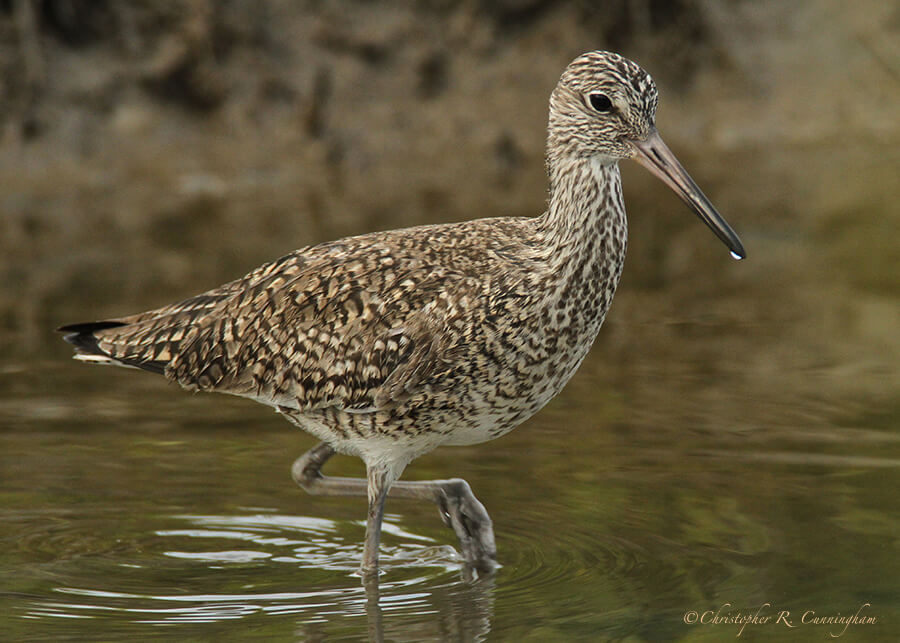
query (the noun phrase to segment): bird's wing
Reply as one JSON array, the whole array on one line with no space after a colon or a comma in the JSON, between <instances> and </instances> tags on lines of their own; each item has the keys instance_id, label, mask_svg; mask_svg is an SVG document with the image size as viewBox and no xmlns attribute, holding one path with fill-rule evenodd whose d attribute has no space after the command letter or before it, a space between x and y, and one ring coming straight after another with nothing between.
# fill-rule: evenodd
<instances>
[{"instance_id":1,"label":"bird's wing","mask_svg":"<svg viewBox=\"0 0 900 643\"><path fill-rule=\"evenodd\" d=\"M419 383L445 367L455 352L444 329L457 315L456 293L467 277L438 266L428 266L414 255L397 258L393 248L335 242L301 250L255 270L244 278L177 304L146 313L105 323L115 324L91 331L98 350L118 363L159 371L189 389L225 392L302 410L335 406L349 410L374 410L409 396Z\"/></svg>"}]
</instances>

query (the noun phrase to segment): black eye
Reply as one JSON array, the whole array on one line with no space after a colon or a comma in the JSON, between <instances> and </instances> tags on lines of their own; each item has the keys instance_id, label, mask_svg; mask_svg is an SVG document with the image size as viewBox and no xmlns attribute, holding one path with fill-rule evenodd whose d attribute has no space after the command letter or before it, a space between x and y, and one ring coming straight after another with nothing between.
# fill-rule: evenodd
<instances>
[{"instance_id":1,"label":"black eye","mask_svg":"<svg viewBox=\"0 0 900 643\"><path fill-rule=\"evenodd\" d=\"M598 93L592 93L587 97L592 108L599 112L605 113L613 110L613 104L609 97L604 94Z\"/></svg>"}]
</instances>

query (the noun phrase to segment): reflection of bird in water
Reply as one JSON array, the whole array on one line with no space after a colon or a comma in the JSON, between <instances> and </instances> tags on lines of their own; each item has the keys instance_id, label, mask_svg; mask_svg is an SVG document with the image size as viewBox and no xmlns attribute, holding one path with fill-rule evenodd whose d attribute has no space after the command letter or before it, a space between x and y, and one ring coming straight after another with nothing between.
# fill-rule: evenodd
<instances>
[{"instance_id":1,"label":"reflection of bird in water","mask_svg":"<svg viewBox=\"0 0 900 643\"><path fill-rule=\"evenodd\" d=\"M386 495L432 499L459 537L464 559L478 570L492 570L497 560L491 520L464 480L397 482L403 470L414 458L438 446L472 444L500 437L534 414L561 390L587 354L611 303L626 253L626 220L617 161L634 157L674 189L739 259L745 254L738 238L710 204L659 137L654 125L658 93L650 76L637 65L613 53L591 51L569 64L551 96L547 153L550 188L548 211L536 218L497 218L374 233L300 249L221 287L157 310L111 320L63 327L80 360L136 367L158 373L188 389L230 393L266 403L323 441L294 463L293 476L308 492L329 495L367 495L369 504L362 571L375 571ZM359 456L366 463L367 480L322 476L320 467L336 452Z\"/></svg>"},{"instance_id":2,"label":"reflection of bird in water","mask_svg":"<svg viewBox=\"0 0 900 643\"><path fill-rule=\"evenodd\" d=\"M479 579L467 578L467 582L454 582L443 585L414 587L405 582L396 587L388 586L381 589L377 575L369 575L364 582L366 594L367 631L369 641L384 641L386 630L390 640L438 640L479 641L485 639L491 630L494 608L495 576L487 576ZM404 597L416 596L414 604L409 605L420 615L428 614L428 618L406 621L398 617L403 614ZM392 619L386 629L382 610L382 598L390 604Z\"/></svg>"}]
</instances>

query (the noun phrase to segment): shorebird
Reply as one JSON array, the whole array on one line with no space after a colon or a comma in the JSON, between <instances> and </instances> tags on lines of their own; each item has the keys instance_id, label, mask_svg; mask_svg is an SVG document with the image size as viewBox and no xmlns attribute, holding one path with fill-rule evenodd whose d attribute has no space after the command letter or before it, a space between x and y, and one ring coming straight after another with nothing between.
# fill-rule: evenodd
<instances>
[{"instance_id":1,"label":"shorebird","mask_svg":"<svg viewBox=\"0 0 900 643\"><path fill-rule=\"evenodd\" d=\"M596 51L579 56L566 68L550 98L546 164L550 180L547 211L535 218L493 218L372 233L302 248L215 289L174 304L136 315L60 327L82 361L134 367L157 373L189 390L221 392L249 398L270 406L322 442L295 461L291 471L298 484L312 494L368 496L368 508L361 574L377 573L380 534L386 496L428 499L437 503L444 522L456 531L464 560L475 570L491 571L496 566L497 555L491 518L464 480L398 481L411 460L441 445L471 445L500 437L536 413L565 386L589 351L610 306L625 259L627 229L618 160L635 159L672 188L740 260L745 254L740 240L685 171L656 131L657 88L643 68L615 53ZM320 470L335 452L361 457L367 469L367 479L327 477Z\"/></svg>"}]
</instances>

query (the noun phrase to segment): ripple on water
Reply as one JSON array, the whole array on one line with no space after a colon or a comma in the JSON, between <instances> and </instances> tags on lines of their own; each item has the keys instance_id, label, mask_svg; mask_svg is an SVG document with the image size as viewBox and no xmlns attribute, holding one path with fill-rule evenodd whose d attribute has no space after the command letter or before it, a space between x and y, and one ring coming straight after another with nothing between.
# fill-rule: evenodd
<instances>
[{"instance_id":1,"label":"ripple on water","mask_svg":"<svg viewBox=\"0 0 900 643\"><path fill-rule=\"evenodd\" d=\"M546 514L534 510L508 526L503 535L504 566L497 590L497 600L505 606L513 605L524 614L542 612L548 603L564 598L564 604L554 607L555 613L583 620L586 614L598 614L608 604L598 595L621 596L648 594L682 596L691 588L715 587L728 580L735 571L729 562L702 550L689 552L676 543L642 528L626 529L621 524L615 528L616 535L590 528L587 524L562 524L546 520Z\"/></svg>"},{"instance_id":2,"label":"ripple on water","mask_svg":"<svg viewBox=\"0 0 900 643\"><path fill-rule=\"evenodd\" d=\"M258 513L247 515L186 515L172 517L185 526L154 531L153 536L161 539L160 556L171 561L167 567L156 560L146 565L115 563L105 556L106 573L91 575L108 579L104 586L57 586L52 593L66 597L32 603L24 616L34 619L56 619L113 618L137 624L169 625L242 619L257 615L298 615L300 622L325 622L338 617L366 616L368 596L356 573L361 558L364 523L353 521L340 522L319 518ZM381 562L386 574L381 581L381 610L395 614L426 614L447 609L437 601L453 605L445 596L459 588L460 557L452 547L435 545L433 539L406 531L388 515L383 529L392 542L381 547ZM307 591L262 591L266 588L289 586L311 588ZM158 585L158 577L165 577L169 591L142 591ZM246 591L216 591L223 580ZM197 587L208 581L209 590L185 594L185 587ZM204 572L227 567L230 571L226 580L222 575ZM284 573L273 572L273 563L282 568ZM482 591L464 587L462 591Z\"/></svg>"},{"instance_id":3,"label":"ripple on water","mask_svg":"<svg viewBox=\"0 0 900 643\"><path fill-rule=\"evenodd\" d=\"M637 595L649 588L662 594L682 595L685 568L717 585L729 571L684 552L661 538L649 539L643 525L634 525L635 542L619 527L614 536L579 523L562 525L546 519L547 513L536 506L498 530L502 567L496 577L464 582L460 557L454 548L403 528L395 514L386 516L381 554L382 575L377 618L372 613L371 599L355 574L362 555L364 522L273 514L257 510L240 515L181 515L149 520L153 526L128 541L128 548L120 552L120 544L69 548L89 555L76 557L67 573L54 576L52 588L28 604L23 617L48 621L91 619L104 624L170 626L240 620L263 616L289 618L296 626L332 628L349 619L357 627L384 619L386 628L405 622L469 632L474 640L488 632L495 618L513 618L505 610L515 610L513 622L527 622L531 614L542 614L550 602L566 599L553 605L560 619L600 618L607 604L597 594ZM454 538L447 530L443 543Z\"/></svg>"},{"instance_id":4,"label":"ripple on water","mask_svg":"<svg viewBox=\"0 0 900 643\"><path fill-rule=\"evenodd\" d=\"M238 550L186 551L165 551L166 556L211 562L237 562L266 558L278 563L284 563L317 570L328 570L352 574L357 571L362 554L362 538L342 537L341 523L321 518L265 514L246 515L202 516L188 515L177 517L190 522L195 526L189 529L159 530L155 535L185 539L212 542L225 540L246 543L245 547ZM384 569L414 565L451 571L459 567L460 559L453 547L432 545L432 539L403 529L387 516L383 525L383 533L391 535L400 543L395 545L381 545L381 562ZM364 521L351 521L345 525L358 527L364 533Z\"/></svg>"},{"instance_id":5,"label":"ripple on water","mask_svg":"<svg viewBox=\"0 0 900 643\"><path fill-rule=\"evenodd\" d=\"M503 534L503 550L506 561L503 571L503 581L498 591L516 604L527 609L529 602L539 601L541 596L551 593L555 586L568 584L573 577L584 574L588 570L604 569L605 573L627 575L648 562L638 547L620 539L611 539L599 533L569 525L554 531L551 542L547 532L549 526L536 515L525 516ZM573 595L572 600L577 601L578 597Z\"/></svg>"}]
</instances>

